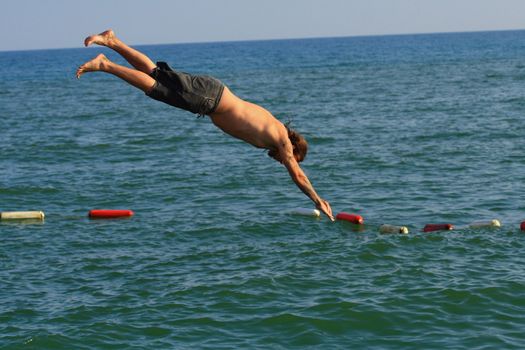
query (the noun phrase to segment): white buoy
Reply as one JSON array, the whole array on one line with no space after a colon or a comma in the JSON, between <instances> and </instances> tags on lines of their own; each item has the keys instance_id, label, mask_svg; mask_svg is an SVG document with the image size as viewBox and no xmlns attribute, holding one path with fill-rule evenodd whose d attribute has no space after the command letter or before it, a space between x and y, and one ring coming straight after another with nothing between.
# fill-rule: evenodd
<instances>
[{"instance_id":1,"label":"white buoy","mask_svg":"<svg viewBox=\"0 0 525 350\"><path fill-rule=\"evenodd\" d=\"M385 234L408 234L409 232L408 228L405 226L397 226L385 224L382 224L379 229L380 233Z\"/></svg>"},{"instance_id":2,"label":"white buoy","mask_svg":"<svg viewBox=\"0 0 525 350\"><path fill-rule=\"evenodd\" d=\"M290 213L296 215L309 216L320 217L320 211L316 209L300 208L296 208L292 210L291 209Z\"/></svg>"},{"instance_id":3,"label":"white buoy","mask_svg":"<svg viewBox=\"0 0 525 350\"><path fill-rule=\"evenodd\" d=\"M45 216L43 212L41 211L20 211L16 212L1 212L0 215L0 220L44 220Z\"/></svg>"},{"instance_id":4,"label":"white buoy","mask_svg":"<svg viewBox=\"0 0 525 350\"><path fill-rule=\"evenodd\" d=\"M476 228L495 227L501 227L501 224L499 220L495 219L494 220L488 221L482 221L474 222L468 225L469 228Z\"/></svg>"}]
</instances>

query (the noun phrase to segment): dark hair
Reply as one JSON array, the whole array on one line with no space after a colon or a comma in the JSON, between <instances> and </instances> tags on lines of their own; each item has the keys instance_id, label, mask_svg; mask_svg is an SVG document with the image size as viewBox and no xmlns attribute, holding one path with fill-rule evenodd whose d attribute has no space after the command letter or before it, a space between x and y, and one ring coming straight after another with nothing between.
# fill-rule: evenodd
<instances>
[{"instance_id":1,"label":"dark hair","mask_svg":"<svg viewBox=\"0 0 525 350\"><path fill-rule=\"evenodd\" d=\"M307 153L308 145L304 137L300 134L294 130L289 127L289 123L284 125L287 130L289 139L293 147L293 153L298 162L302 162L305 158ZM277 150L269 150L268 153L269 156L277 160L276 155L277 157Z\"/></svg>"},{"instance_id":2,"label":"dark hair","mask_svg":"<svg viewBox=\"0 0 525 350\"><path fill-rule=\"evenodd\" d=\"M288 127L288 125L285 125L286 128L288 132L288 136L293 146L293 152L296 157L297 157L298 161L298 162L302 162L305 158L307 153L308 147L308 146L307 142L303 136L294 130Z\"/></svg>"}]
</instances>

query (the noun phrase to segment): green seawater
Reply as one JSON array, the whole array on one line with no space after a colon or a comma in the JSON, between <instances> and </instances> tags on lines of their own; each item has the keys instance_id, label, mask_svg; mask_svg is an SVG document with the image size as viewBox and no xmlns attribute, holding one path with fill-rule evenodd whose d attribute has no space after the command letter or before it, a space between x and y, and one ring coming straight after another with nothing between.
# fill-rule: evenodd
<instances>
[{"instance_id":1,"label":"green seawater","mask_svg":"<svg viewBox=\"0 0 525 350\"><path fill-rule=\"evenodd\" d=\"M76 67L101 52L120 64L126 63L114 53L103 48L15 52L0 52L0 211L44 210L45 222L0 222L0 349L520 349L524 348L525 304L525 234L518 227L525 218L525 154L525 31L471 33L147 46L137 47L155 60L166 61L175 69L218 77L239 96L266 107L282 121L288 121L308 139L309 152L302 166L319 194L330 202L335 213L350 212L364 216L365 226L287 214L292 208L313 206L292 182L284 168L261 151L221 133L210 121L150 99L112 76L94 72L75 80ZM500 219L502 227L424 233L420 230L428 223L451 223L460 227L474 221ZM119 220L88 220L87 211L97 208L133 209L135 217ZM382 223L408 226L409 235L381 235L377 230Z\"/></svg>"}]
</instances>

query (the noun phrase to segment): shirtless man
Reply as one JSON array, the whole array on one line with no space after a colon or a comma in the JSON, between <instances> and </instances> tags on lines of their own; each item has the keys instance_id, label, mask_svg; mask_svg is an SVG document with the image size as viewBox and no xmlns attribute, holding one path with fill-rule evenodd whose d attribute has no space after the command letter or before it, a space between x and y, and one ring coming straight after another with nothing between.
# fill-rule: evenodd
<instances>
[{"instance_id":1,"label":"shirtless man","mask_svg":"<svg viewBox=\"0 0 525 350\"><path fill-rule=\"evenodd\" d=\"M285 166L292 179L302 192L312 200L316 207L334 222L332 211L328 202L319 197L298 163L304 159L307 149L307 144L303 137L283 124L264 108L239 98L218 80L205 76L194 76L181 72L174 71L164 62L153 63L147 56L128 46L117 38L111 29L99 34L90 36L85 39L84 45L98 44L112 49L124 57L135 69L128 68L114 63L101 54L79 67L76 74L78 79L85 72L101 71L115 75L144 92L150 97L188 111L202 115L208 115L214 124L228 134L244 141L258 148L268 149L268 155Z\"/></svg>"}]
</instances>

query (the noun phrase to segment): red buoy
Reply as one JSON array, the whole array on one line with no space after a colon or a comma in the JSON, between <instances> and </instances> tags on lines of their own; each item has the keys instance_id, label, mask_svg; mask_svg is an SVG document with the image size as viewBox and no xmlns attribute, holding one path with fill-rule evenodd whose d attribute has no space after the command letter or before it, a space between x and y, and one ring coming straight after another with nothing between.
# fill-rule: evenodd
<instances>
[{"instance_id":1,"label":"red buoy","mask_svg":"<svg viewBox=\"0 0 525 350\"><path fill-rule=\"evenodd\" d=\"M444 230L453 230L454 228L455 227L451 224L428 224L424 226L423 232L430 232Z\"/></svg>"},{"instance_id":2,"label":"red buoy","mask_svg":"<svg viewBox=\"0 0 525 350\"><path fill-rule=\"evenodd\" d=\"M525 231L525 221L523 221L520 226L521 230L524 231Z\"/></svg>"},{"instance_id":3,"label":"red buoy","mask_svg":"<svg viewBox=\"0 0 525 350\"><path fill-rule=\"evenodd\" d=\"M351 222L351 223L360 225L364 223L362 216L355 214L354 214L342 212L336 215L336 219L338 220L342 220Z\"/></svg>"},{"instance_id":4,"label":"red buoy","mask_svg":"<svg viewBox=\"0 0 525 350\"><path fill-rule=\"evenodd\" d=\"M123 210L101 209L95 209L90 211L89 212L89 217L92 218L104 218L106 219L115 218L130 217L134 215L133 211L131 210Z\"/></svg>"}]
</instances>

